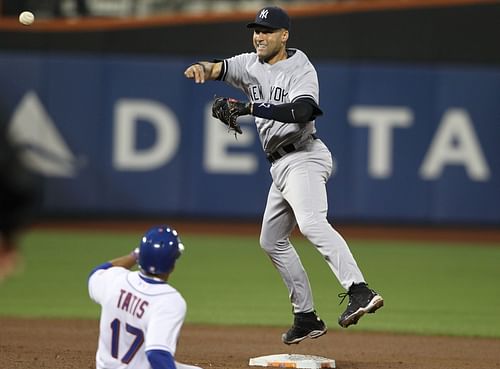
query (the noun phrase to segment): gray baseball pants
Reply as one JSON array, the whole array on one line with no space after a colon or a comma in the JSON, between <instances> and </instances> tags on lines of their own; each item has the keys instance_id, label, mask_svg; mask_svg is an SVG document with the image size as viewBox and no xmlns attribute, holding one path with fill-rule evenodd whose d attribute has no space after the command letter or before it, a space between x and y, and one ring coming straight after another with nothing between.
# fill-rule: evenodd
<instances>
[{"instance_id":1,"label":"gray baseball pants","mask_svg":"<svg viewBox=\"0 0 500 369\"><path fill-rule=\"evenodd\" d=\"M327 211L328 207L326 183L333 171L333 162L331 153L321 140L310 140L299 150L288 154L273 163L270 170L273 181L270 188L263 218L260 239L261 246L269 256L287 286L294 313L314 311L314 303L308 276L295 249L288 238L297 224L300 231L320 252L342 286L347 290L352 283L364 282L364 278L345 240L327 221Z\"/></svg>"}]
</instances>

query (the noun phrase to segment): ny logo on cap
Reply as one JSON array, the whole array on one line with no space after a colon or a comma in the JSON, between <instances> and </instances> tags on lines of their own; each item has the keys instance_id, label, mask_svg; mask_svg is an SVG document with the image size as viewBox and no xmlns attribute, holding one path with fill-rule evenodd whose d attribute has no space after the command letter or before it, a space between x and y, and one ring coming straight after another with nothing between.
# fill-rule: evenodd
<instances>
[{"instance_id":1,"label":"ny logo on cap","mask_svg":"<svg viewBox=\"0 0 500 369\"><path fill-rule=\"evenodd\" d=\"M259 18L266 19L267 19L267 18L269 11L268 9L264 9L260 12L259 17Z\"/></svg>"}]
</instances>

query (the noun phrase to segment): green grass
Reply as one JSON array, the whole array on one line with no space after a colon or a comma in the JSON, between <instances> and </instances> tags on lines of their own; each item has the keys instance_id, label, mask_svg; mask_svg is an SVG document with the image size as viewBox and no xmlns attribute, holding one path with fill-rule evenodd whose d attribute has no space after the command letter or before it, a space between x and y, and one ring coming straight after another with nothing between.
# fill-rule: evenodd
<instances>
[{"instance_id":1,"label":"green grass","mask_svg":"<svg viewBox=\"0 0 500 369\"><path fill-rule=\"evenodd\" d=\"M374 315L368 316L350 330L388 331L411 333L494 337L500 337L500 297L498 286L500 278L500 245L493 246L397 241L388 242L358 240L350 242L351 248L368 282L384 296L386 306ZM287 326L292 321L291 310L286 289L278 274L258 244L258 235L248 237L222 237L184 234L185 252L169 282L181 291L188 303L187 322L195 323ZM86 281L88 273L95 265L130 251L138 243L138 236L131 233L100 233L38 230L27 233L23 239L24 271L0 285L0 316L98 318L99 307L88 299ZM332 329L337 329L336 321L346 304L339 306L337 294L344 291L319 254L311 245L301 238L295 238L294 243L309 274L318 312Z\"/></svg>"}]
</instances>

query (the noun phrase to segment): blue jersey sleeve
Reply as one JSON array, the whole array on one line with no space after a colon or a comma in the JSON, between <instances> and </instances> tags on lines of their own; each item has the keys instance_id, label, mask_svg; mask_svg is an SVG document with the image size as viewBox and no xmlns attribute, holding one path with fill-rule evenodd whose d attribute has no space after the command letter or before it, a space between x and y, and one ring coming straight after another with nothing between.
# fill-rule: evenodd
<instances>
[{"instance_id":1,"label":"blue jersey sleeve","mask_svg":"<svg viewBox=\"0 0 500 369\"><path fill-rule=\"evenodd\" d=\"M146 352L147 357L151 365L152 369L176 369L175 361L173 357L170 352L163 350L151 350Z\"/></svg>"}]
</instances>

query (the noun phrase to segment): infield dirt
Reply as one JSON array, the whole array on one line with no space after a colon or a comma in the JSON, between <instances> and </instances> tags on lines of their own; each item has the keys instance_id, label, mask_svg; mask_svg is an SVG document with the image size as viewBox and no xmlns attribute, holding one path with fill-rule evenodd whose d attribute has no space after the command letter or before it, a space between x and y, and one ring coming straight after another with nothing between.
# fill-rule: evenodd
<instances>
[{"instance_id":1,"label":"infield dirt","mask_svg":"<svg viewBox=\"0 0 500 369\"><path fill-rule=\"evenodd\" d=\"M318 355L336 360L337 368L344 369L490 369L500 368L500 340L494 339L454 337L436 337L355 332L333 327L326 335L315 340L306 340L298 345L286 346L279 340L284 328L187 325L182 330L176 357L178 361L198 365L206 369L230 369L249 368L248 364L249 358L263 355L285 353L294 353ZM98 322L86 320L36 320L0 318L0 340L1 368L6 369L80 369L95 368L95 355L98 333Z\"/></svg>"},{"instance_id":2,"label":"infield dirt","mask_svg":"<svg viewBox=\"0 0 500 369\"><path fill-rule=\"evenodd\" d=\"M357 331L355 327L344 330L329 321L330 330L326 335L315 340L306 340L298 345L288 346L281 343L281 335L287 327L264 327L185 325L181 334L176 356L177 361L198 365L206 369L233 369L248 368L248 358L265 355L287 353L318 355L336 360L338 369L500 369L500 339L464 337L423 336L381 333L365 333ZM0 369L80 369L95 368L95 353L98 335L98 320L85 320L25 319L0 317ZM496 247L500 241L500 231L490 229L441 229L358 227L338 227L348 239L355 238L417 239L422 238L456 241L475 240L482 244L491 242ZM172 221L180 232L230 232L238 234L258 234L258 225L218 225L204 223L196 224ZM54 223L39 226L59 228L126 229L133 232L144 229L147 223L118 221L114 222Z\"/></svg>"}]
</instances>

